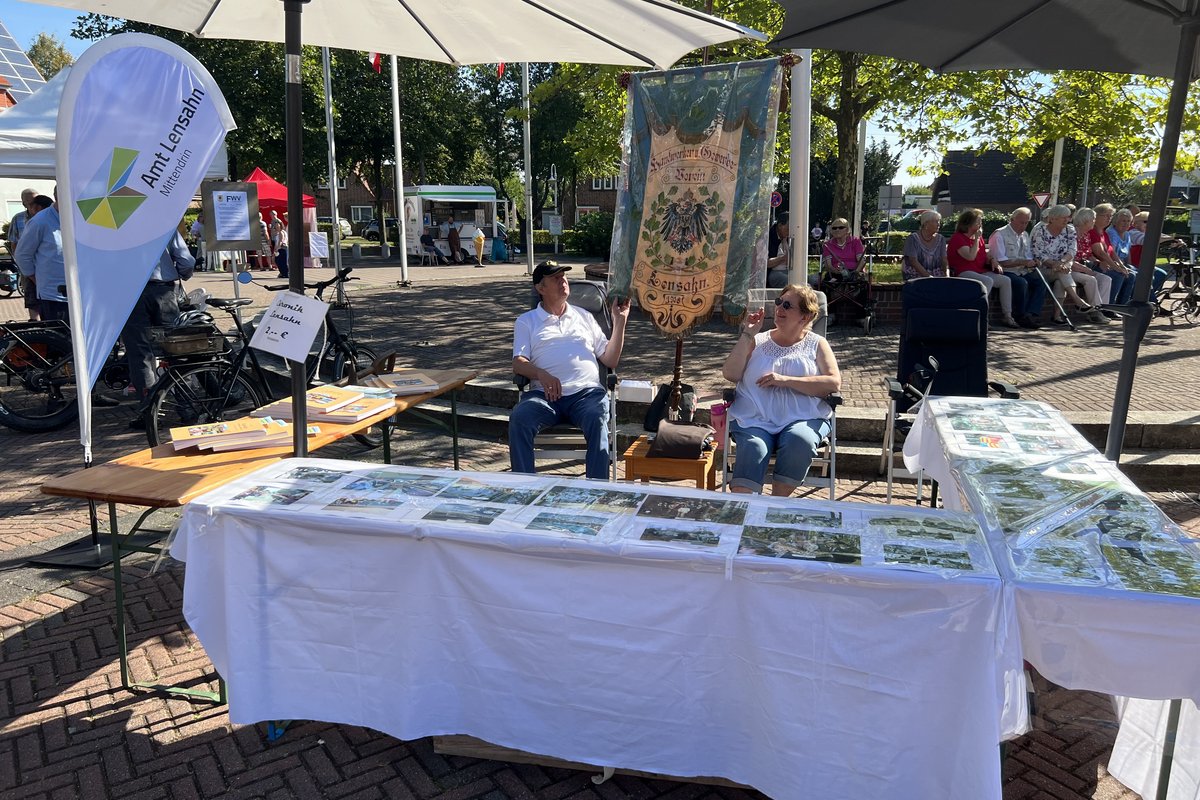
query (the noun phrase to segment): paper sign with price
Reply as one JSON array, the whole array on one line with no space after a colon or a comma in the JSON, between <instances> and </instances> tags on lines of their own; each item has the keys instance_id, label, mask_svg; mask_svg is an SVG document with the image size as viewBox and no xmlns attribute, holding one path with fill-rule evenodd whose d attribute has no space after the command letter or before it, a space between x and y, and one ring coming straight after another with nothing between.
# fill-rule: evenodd
<instances>
[{"instance_id":1,"label":"paper sign with price","mask_svg":"<svg viewBox=\"0 0 1200 800\"><path fill-rule=\"evenodd\" d=\"M327 311L328 304L318 300L288 291L278 293L272 304L268 307L251 340L250 345L260 350L280 356L292 361L304 362Z\"/></svg>"}]
</instances>

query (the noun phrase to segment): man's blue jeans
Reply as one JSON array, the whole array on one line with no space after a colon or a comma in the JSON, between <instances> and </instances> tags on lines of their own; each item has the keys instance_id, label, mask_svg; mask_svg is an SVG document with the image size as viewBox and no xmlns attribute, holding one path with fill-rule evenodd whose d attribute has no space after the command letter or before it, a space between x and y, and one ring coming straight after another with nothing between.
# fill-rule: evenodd
<instances>
[{"instance_id":1,"label":"man's blue jeans","mask_svg":"<svg viewBox=\"0 0 1200 800\"><path fill-rule=\"evenodd\" d=\"M731 485L760 493L765 479L771 452L777 450L773 481L794 488L802 484L821 443L830 433L832 426L828 418L794 421L776 434L754 427L742 427L735 420L730 420L730 436L736 444L737 452Z\"/></svg>"},{"instance_id":2,"label":"man's blue jeans","mask_svg":"<svg viewBox=\"0 0 1200 800\"><path fill-rule=\"evenodd\" d=\"M1019 319L1028 313L1036 317L1041 316L1046 294L1046 287L1043 281L1031 270L1022 275L1018 275L1012 272L1005 272L1012 282L1012 294L1013 316Z\"/></svg>"},{"instance_id":3,"label":"man's blue jeans","mask_svg":"<svg viewBox=\"0 0 1200 800\"><path fill-rule=\"evenodd\" d=\"M586 474L587 478L606 479L609 473L610 462L608 420L609 410L609 396L605 389L597 386L562 397L554 402L548 401L540 390L526 392L511 413L509 427L510 462L513 473L535 473L533 444L535 436L544 429L566 421L582 429L587 443Z\"/></svg>"}]
</instances>

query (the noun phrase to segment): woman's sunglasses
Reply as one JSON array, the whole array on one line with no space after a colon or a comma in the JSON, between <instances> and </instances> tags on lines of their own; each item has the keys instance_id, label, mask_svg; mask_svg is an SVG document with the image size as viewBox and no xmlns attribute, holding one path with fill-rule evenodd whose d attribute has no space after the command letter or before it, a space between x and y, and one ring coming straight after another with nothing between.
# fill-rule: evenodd
<instances>
[{"instance_id":1,"label":"woman's sunglasses","mask_svg":"<svg viewBox=\"0 0 1200 800\"><path fill-rule=\"evenodd\" d=\"M791 301L785 300L781 298L775 298L774 302L776 306L781 308L786 311L791 309L796 308Z\"/></svg>"}]
</instances>

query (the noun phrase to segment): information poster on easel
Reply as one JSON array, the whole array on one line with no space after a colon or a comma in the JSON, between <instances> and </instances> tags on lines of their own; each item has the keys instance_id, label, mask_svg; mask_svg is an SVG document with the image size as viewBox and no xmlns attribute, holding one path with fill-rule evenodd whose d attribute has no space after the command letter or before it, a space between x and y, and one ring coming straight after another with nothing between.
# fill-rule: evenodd
<instances>
[{"instance_id":1,"label":"information poster on easel","mask_svg":"<svg viewBox=\"0 0 1200 800\"><path fill-rule=\"evenodd\" d=\"M269 250L268 244L262 241L262 229L257 184L252 182L206 181L201 186L201 195L204 218L203 233L206 248L209 252L222 251Z\"/></svg>"}]
</instances>

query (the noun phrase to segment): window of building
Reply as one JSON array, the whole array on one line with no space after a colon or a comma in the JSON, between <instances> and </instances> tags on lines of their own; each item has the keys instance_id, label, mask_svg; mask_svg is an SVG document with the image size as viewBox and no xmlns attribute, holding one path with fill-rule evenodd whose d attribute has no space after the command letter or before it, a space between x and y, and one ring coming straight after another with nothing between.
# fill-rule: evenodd
<instances>
[{"instance_id":1,"label":"window of building","mask_svg":"<svg viewBox=\"0 0 1200 800\"><path fill-rule=\"evenodd\" d=\"M597 206L581 206L577 208L576 215L576 221L589 214L598 213L601 209Z\"/></svg>"},{"instance_id":2,"label":"window of building","mask_svg":"<svg viewBox=\"0 0 1200 800\"><path fill-rule=\"evenodd\" d=\"M615 180L613 176L605 176L603 179L603 190L612 190L614 187Z\"/></svg>"},{"instance_id":3,"label":"window of building","mask_svg":"<svg viewBox=\"0 0 1200 800\"><path fill-rule=\"evenodd\" d=\"M597 176L592 178L592 190L602 190L602 183L603 179Z\"/></svg>"},{"instance_id":4,"label":"window of building","mask_svg":"<svg viewBox=\"0 0 1200 800\"><path fill-rule=\"evenodd\" d=\"M345 190L347 185L345 177L339 177L338 182L338 190ZM324 181L318 183L317 188L321 190L328 190L329 186L328 182Z\"/></svg>"},{"instance_id":5,"label":"window of building","mask_svg":"<svg viewBox=\"0 0 1200 800\"><path fill-rule=\"evenodd\" d=\"M367 222L374 218L374 206L367 206L355 205L350 207L351 222Z\"/></svg>"}]
</instances>

